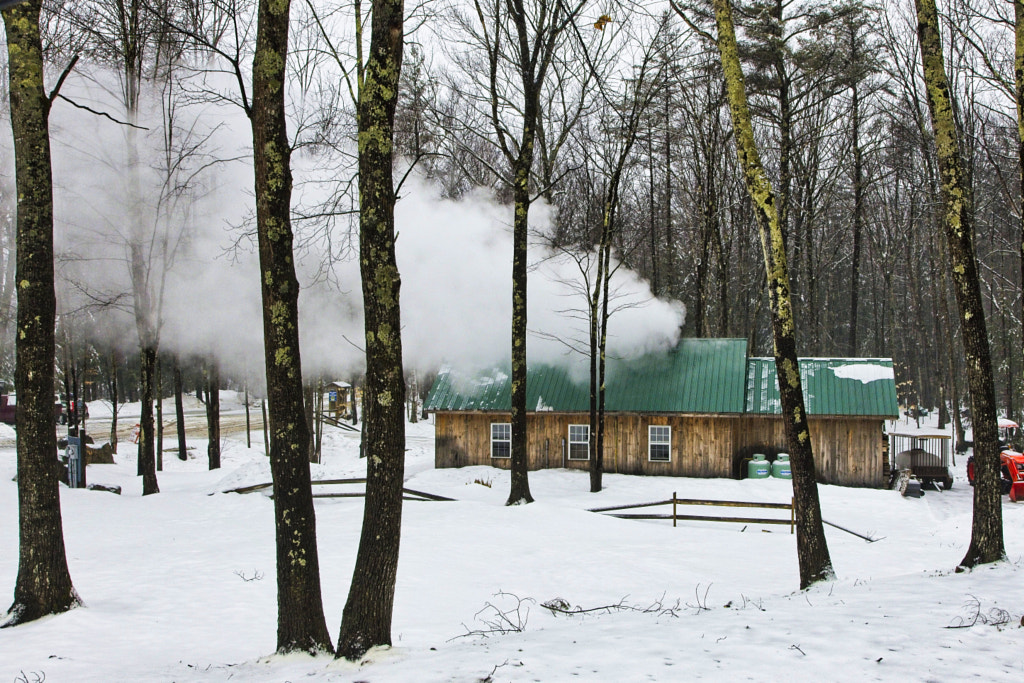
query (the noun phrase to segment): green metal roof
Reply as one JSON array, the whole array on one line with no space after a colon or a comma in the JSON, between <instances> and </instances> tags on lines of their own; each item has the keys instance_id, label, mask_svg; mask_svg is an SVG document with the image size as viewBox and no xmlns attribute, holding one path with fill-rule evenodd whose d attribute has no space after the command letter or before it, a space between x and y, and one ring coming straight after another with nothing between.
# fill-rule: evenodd
<instances>
[{"instance_id":1,"label":"green metal roof","mask_svg":"<svg viewBox=\"0 0 1024 683\"><path fill-rule=\"evenodd\" d=\"M746 358L746 339L682 339L674 349L629 360L608 362L606 405L608 412L777 414L781 413L774 358ZM800 366L807 410L809 415L897 417L898 411L891 359L833 359L800 359ZM510 380L508 367L468 376L449 368L441 371L426 400L425 410L510 412ZM589 406L589 385L585 368L577 376L564 367L532 364L527 373L527 411L585 412Z\"/></svg>"},{"instance_id":2,"label":"green metal roof","mask_svg":"<svg viewBox=\"0 0 1024 683\"><path fill-rule=\"evenodd\" d=\"M683 339L673 350L648 354L636 359L619 361L609 359L606 380L606 410L616 412L738 413L743 412L746 371L746 339ZM426 401L426 410L469 410L506 412L510 410L510 377L507 369L497 369L472 377L461 376L448 368L440 373ZM528 371L527 386L527 411L581 412L589 409L589 385L586 370L578 377L565 368L548 365L531 365Z\"/></svg>"},{"instance_id":3,"label":"green metal roof","mask_svg":"<svg viewBox=\"0 0 1024 683\"><path fill-rule=\"evenodd\" d=\"M809 415L899 417L892 359L840 358L801 358L800 371L806 409ZM781 414L775 363L774 358L751 358L748 362L746 401L746 412L753 414Z\"/></svg>"}]
</instances>

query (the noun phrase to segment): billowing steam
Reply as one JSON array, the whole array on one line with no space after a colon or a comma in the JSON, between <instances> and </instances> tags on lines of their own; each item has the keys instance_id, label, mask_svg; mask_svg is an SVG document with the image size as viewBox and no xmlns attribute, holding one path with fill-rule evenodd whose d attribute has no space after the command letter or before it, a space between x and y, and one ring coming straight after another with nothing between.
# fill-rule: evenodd
<instances>
[{"instance_id":1,"label":"billowing steam","mask_svg":"<svg viewBox=\"0 0 1024 683\"><path fill-rule=\"evenodd\" d=\"M222 107L190 110L182 128L207 139L199 155L185 166L196 189L183 198L169 197L164 159L158 151L161 139L159 106L150 103L139 116L152 130L136 132L142 163L129 169L125 127L59 103L53 110L57 250L63 254L57 286L65 310L88 306L92 334L106 329L109 338L124 339L126 351L137 343L132 322L127 243L137 225L149 240L150 289L164 286L161 347L181 354L219 358L226 375L262 377L262 324L258 264L253 237L242 236L242 228L253 209L249 127L241 113ZM483 190L458 201L444 200L430 184L412 177L403 189L396 216L398 261L402 279L403 347L407 369L430 370L446 363L468 369L508 363L510 349L512 212ZM358 262L354 259L335 264L333 283L310 284L321 265L322 254L304 251L299 256L301 352L305 371L343 380L361 372L363 329ZM531 249L528 356L533 360L579 365L582 357L570 348L583 348L587 336L581 270L575 260L537 245ZM684 317L682 304L654 299L646 282L623 268L613 278L617 311L610 321L610 353L626 357L675 343ZM69 82L69 90L76 99L110 111L109 89ZM530 210L534 232L544 233L551 210L539 203ZM296 186L313 161L296 156ZM212 163L215 158L241 160ZM112 305L96 309L101 300Z\"/></svg>"}]
</instances>

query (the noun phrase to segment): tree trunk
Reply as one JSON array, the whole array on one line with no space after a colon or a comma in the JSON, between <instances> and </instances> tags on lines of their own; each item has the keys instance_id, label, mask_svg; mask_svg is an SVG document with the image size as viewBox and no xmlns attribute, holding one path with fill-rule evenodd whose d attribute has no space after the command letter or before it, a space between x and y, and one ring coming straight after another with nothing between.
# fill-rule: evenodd
<instances>
[{"instance_id":1,"label":"tree trunk","mask_svg":"<svg viewBox=\"0 0 1024 683\"><path fill-rule=\"evenodd\" d=\"M309 381L303 386L304 407L305 411L304 416L307 430L310 435L307 457L310 463L316 462L315 457L315 448L314 444L315 440L316 386L315 381Z\"/></svg>"},{"instance_id":2,"label":"tree trunk","mask_svg":"<svg viewBox=\"0 0 1024 683\"><path fill-rule=\"evenodd\" d=\"M140 351L141 401L140 434L138 464L138 475L143 478L143 495L151 495L159 492L156 471L154 413L155 371L157 351L154 345L144 345Z\"/></svg>"},{"instance_id":3,"label":"tree trunk","mask_svg":"<svg viewBox=\"0 0 1024 683\"><path fill-rule=\"evenodd\" d=\"M776 211L776 197L766 176L755 144L737 47L730 0L713 0L718 31L717 45L720 52L734 127L737 151L760 233L765 262L772 316L775 358L785 432L792 466L795 519L797 523L797 543L801 589L817 582L833 578L834 574L824 533L817 488L815 466L808 427L795 342L795 326L791 301L783 225Z\"/></svg>"},{"instance_id":4,"label":"tree trunk","mask_svg":"<svg viewBox=\"0 0 1024 683\"><path fill-rule=\"evenodd\" d=\"M512 315L511 390L511 434L510 493L505 505L529 504L534 500L530 491L528 478L527 427L527 274L528 214L530 205L529 186L530 169L533 161L533 138L536 109L535 105L524 114L523 142L514 170L514 200L512 286L513 292Z\"/></svg>"},{"instance_id":5,"label":"tree trunk","mask_svg":"<svg viewBox=\"0 0 1024 683\"><path fill-rule=\"evenodd\" d=\"M1020 262L1020 284L1024 288L1024 0L1014 0L1015 28L1015 60L1014 64L1016 105L1018 136L1018 165L1020 194L1018 220L1019 224ZM1024 328L1024 297L1021 297L1021 323Z\"/></svg>"},{"instance_id":6,"label":"tree trunk","mask_svg":"<svg viewBox=\"0 0 1024 683\"><path fill-rule=\"evenodd\" d=\"M852 90L852 101L851 112L853 159L854 164L853 175L854 204L853 211L853 237L849 333L847 349L847 356L857 357L858 345L857 337L861 247L864 218L863 152L860 140L860 107L858 86L854 84ZM856 50L856 41L853 41L853 49Z\"/></svg>"},{"instance_id":7,"label":"tree trunk","mask_svg":"<svg viewBox=\"0 0 1024 683\"><path fill-rule=\"evenodd\" d=\"M244 389L244 398L246 422L246 434L247 448L251 450L251 421L249 399L247 380Z\"/></svg>"},{"instance_id":8,"label":"tree trunk","mask_svg":"<svg viewBox=\"0 0 1024 683\"><path fill-rule=\"evenodd\" d=\"M351 391L351 401L352 423L354 425L359 424L359 407L358 409L359 402L357 399L357 383L355 379L351 383L352 386Z\"/></svg>"},{"instance_id":9,"label":"tree trunk","mask_svg":"<svg viewBox=\"0 0 1024 683\"><path fill-rule=\"evenodd\" d=\"M156 447L155 451L156 459L156 467L157 471L163 471L163 421L162 398L163 394L162 385L162 364L158 356L156 360L155 377L155 404L156 414L155 418L156 432Z\"/></svg>"},{"instance_id":10,"label":"tree trunk","mask_svg":"<svg viewBox=\"0 0 1024 683\"><path fill-rule=\"evenodd\" d=\"M117 434L119 406L118 361L118 355L117 351L112 351L110 357L110 388L112 411L111 424L109 437L109 441L111 445L112 452L116 454L118 447L118 438Z\"/></svg>"},{"instance_id":11,"label":"tree trunk","mask_svg":"<svg viewBox=\"0 0 1024 683\"><path fill-rule=\"evenodd\" d=\"M943 225L947 239L952 279L959 309L972 411L975 473L974 508L971 543L961 563L964 568L997 561L1005 557L1003 534L995 396L991 359L973 240L973 190L964 177L959 136L955 122L943 58L935 0L915 0L918 23L918 34L928 101L935 137L944 205Z\"/></svg>"},{"instance_id":12,"label":"tree trunk","mask_svg":"<svg viewBox=\"0 0 1024 683\"><path fill-rule=\"evenodd\" d=\"M318 463L322 462L322 447L324 407L323 405L324 385L322 377L318 382L316 398L316 408L314 424L315 426L315 433L312 462Z\"/></svg>"},{"instance_id":13,"label":"tree trunk","mask_svg":"<svg viewBox=\"0 0 1024 683\"><path fill-rule=\"evenodd\" d=\"M304 419L297 302L299 289L294 267L290 218L292 185L290 167L290 152L284 104L289 20L289 0L260 0L253 72L253 94L251 118L254 149L255 187L263 312L266 378L269 403L270 459L274 495L278 604L277 651L320 652L331 648L322 604L315 518L308 461L309 434Z\"/></svg>"},{"instance_id":14,"label":"tree trunk","mask_svg":"<svg viewBox=\"0 0 1024 683\"><path fill-rule=\"evenodd\" d=\"M419 421L418 399L419 387L417 373L414 371L412 375L412 386L411 407L409 419L410 423L415 424Z\"/></svg>"},{"instance_id":15,"label":"tree trunk","mask_svg":"<svg viewBox=\"0 0 1024 683\"><path fill-rule=\"evenodd\" d=\"M365 314L366 368L364 416L367 475L366 494L360 542L348 598L343 613L336 655L355 661L373 647L392 644L391 628L401 532L405 437L405 386L402 359L400 304L400 278L395 256L393 162L393 128L403 49L403 0L373 0L371 41L358 108L360 221L360 266Z\"/></svg>"},{"instance_id":16,"label":"tree trunk","mask_svg":"<svg viewBox=\"0 0 1024 683\"><path fill-rule=\"evenodd\" d=\"M205 388L205 400L208 431L208 469L212 470L221 468L220 421L220 402L219 398L220 384L219 364L215 361L211 361L207 364Z\"/></svg>"},{"instance_id":17,"label":"tree trunk","mask_svg":"<svg viewBox=\"0 0 1024 683\"><path fill-rule=\"evenodd\" d=\"M187 450L183 403L183 385L181 368L179 359L175 357L173 372L174 391L175 399L176 425L178 448L178 459L184 461L188 459Z\"/></svg>"},{"instance_id":18,"label":"tree trunk","mask_svg":"<svg viewBox=\"0 0 1024 683\"><path fill-rule=\"evenodd\" d=\"M10 107L15 148L17 201L16 268L17 294L15 387L17 392L16 422L19 516L19 562L13 602L2 626L12 626L69 610L79 604L68 569L63 535L57 467L53 404L56 306L53 258L53 202L48 120L50 102L44 90L42 49L39 28L41 0L31 0L3 12L8 50Z\"/></svg>"}]
</instances>

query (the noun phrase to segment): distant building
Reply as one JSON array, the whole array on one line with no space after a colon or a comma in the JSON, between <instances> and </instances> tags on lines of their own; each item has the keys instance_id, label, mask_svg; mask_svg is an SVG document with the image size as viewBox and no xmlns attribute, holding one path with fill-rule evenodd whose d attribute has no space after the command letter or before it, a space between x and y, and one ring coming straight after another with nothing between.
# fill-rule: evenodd
<instances>
[{"instance_id":1,"label":"distant building","mask_svg":"<svg viewBox=\"0 0 1024 683\"><path fill-rule=\"evenodd\" d=\"M746 339L682 339L674 349L626 361L608 361L604 458L605 472L613 473L707 477L738 477L745 471L744 460L757 452L772 458L786 450L774 359L746 357ZM892 359L844 358L801 358L800 369L819 482L854 486L881 487L884 483L885 444L883 421L899 417ZM443 369L431 389L424 409L435 414L435 467L442 468L484 464L508 468L511 448L509 370L494 370L471 377L451 368ZM586 377L574 377L569 369L548 365L530 365L527 384L528 465L531 470L564 467L582 469L588 468L589 416L589 383Z\"/></svg>"},{"instance_id":2,"label":"distant building","mask_svg":"<svg viewBox=\"0 0 1024 683\"><path fill-rule=\"evenodd\" d=\"M351 417L352 410L354 403L354 391L352 385L343 381L334 381L325 385L325 390L327 394L327 398L325 412L329 413L336 419L347 419Z\"/></svg>"}]
</instances>

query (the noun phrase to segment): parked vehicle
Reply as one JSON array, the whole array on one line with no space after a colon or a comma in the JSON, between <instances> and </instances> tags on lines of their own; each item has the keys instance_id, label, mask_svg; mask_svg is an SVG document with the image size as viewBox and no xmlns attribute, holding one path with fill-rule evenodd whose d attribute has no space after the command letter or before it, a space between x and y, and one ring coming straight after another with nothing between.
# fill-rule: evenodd
<instances>
[{"instance_id":1,"label":"parked vehicle","mask_svg":"<svg viewBox=\"0 0 1024 683\"><path fill-rule=\"evenodd\" d=\"M1008 449L1000 453L1001 492L1009 495L1011 502L1024 502L1024 453ZM969 482L973 486L975 482L974 463L973 454L967 461L967 473Z\"/></svg>"},{"instance_id":2,"label":"parked vehicle","mask_svg":"<svg viewBox=\"0 0 1024 683\"><path fill-rule=\"evenodd\" d=\"M7 394L3 385L0 385L0 423L4 423L12 425L16 425L16 394ZM54 412L55 423L60 423L64 420L63 415L63 406L58 397L55 397Z\"/></svg>"},{"instance_id":3,"label":"parked vehicle","mask_svg":"<svg viewBox=\"0 0 1024 683\"><path fill-rule=\"evenodd\" d=\"M14 425L15 423L16 402L13 395L4 394L0 394L0 423L4 423Z\"/></svg>"},{"instance_id":4,"label":"parked vehicle","mask_svg":"<svg viewBox=\"0 0 1024 683\"><path fill-rule=\"evenodd\" d=\"M911 475L925 485L942 484L944 490L950 490L953 486L954 480L949 468L950 464L950 435L943 432L928 433L924 429L905 432L893 432L889 434L890 470L893 476L901 470L909 470Z\"/></svg>"}]
</instances>

